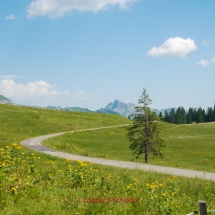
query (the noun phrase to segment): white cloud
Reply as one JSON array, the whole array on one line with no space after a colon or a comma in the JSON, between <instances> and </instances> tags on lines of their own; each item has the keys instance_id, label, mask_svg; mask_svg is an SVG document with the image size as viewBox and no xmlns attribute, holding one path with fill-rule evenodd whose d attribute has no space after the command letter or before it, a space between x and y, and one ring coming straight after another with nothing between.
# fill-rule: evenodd
<instances>
[{"instance_id":1,"label":"white cloud","mask_svg":"<svg viewBox=\"0 0 215 215\"><path fill-rule=\"evenodd\" d=\"M67 90L61 92L57 90L56 91L56 87L44 81L39 80L41 81L32 82L25 84L20 84L16 83L11 79L5 79L0 81L0 95L3 95L11 99L16 103L21 104L29 104L37 106L47 106L53 104L63 106L71 106L71 103L79 101L95 100L101 97L101 93L85 93L84 91L80 90L76 92L70 92Z\"/></svg>"},{"instance_id":2,"label":"white cloud","mask_svg":"<svg viewBox=\"0 0 215 215\"><path fill-rule=\"evenodd\" d=\"M20 78L18 76L12 75L2 75L4 76L0 76L0 79L9 79Z\"/></svg>"},{"instance_id":3,"label":"white cloud","mask_svg":"<svg viewBox=\"0 0 215 215\"><path fill-rule=\"evenodd\" d=\"M25 84L27 85L19 84L15 83L13 80L9 79L5 79L5 80L0 81L0 94L7 96L11 98L21 98L39 96L51 96L60 95L63 93L56 91L58 90L52 89L55 87L44 81L38 81Z\"/></svg>"},{"instance_id":4,"label":"white cloud","mask_svg":"<svg viewBox=\"0 0 215 215\"><path fill-rule=\"evenodd\" d=\"M200 65L205 67L210 65L210 62L206 60L203 59L201 60L198 62L197 61L197 65Z\"/></svg>"},{"instance_id":5,"label":"white cloud","mask_svg":"<svg viewBox=\"0 0 215 215\"><path fill-rule=\"evenodd\" d=\"M208 46L210 45L210 42L206 40L204 40L203 39L202 44Z\"/></svg>"},{"instance_id":6,"label":"white cloud","mask_svg":"<svg viewBox=\"0 0 215 215\"><path fill-rule=\"evenodd\" d=\"M170 38L165 41L160 47L154 47L150 50L148 51L147 55L151 56L152 57L166 57L164 56L171 57L177 57L184 58L189 52L197 50L198 48L193 40L189 38L185 39L178 37L174 37L176 38Z\"/></svg>"},{"instance_id":7,"label":"white cloud","mask_svg":"<svg viewBox=\"0 0 215 215\"><path fill-rule=\"evenodd\" d=\"M212 64L215 64L215 58L214 56L211 60Z\"/></svg>"},{"instance_id":8,"label":"white cloud","mask_svg":"<svg viewBox=\"0 0 215 215\"><path fill-rule=\"evenodd\" d=\"M13 14L12 14L8 16L4 19L7 20L12 20L16 19L16 16Z\"/></svg>"},{"instance_id":9,"label":"white cloud","mask_svg":"<svg viewBox=\"0 0 215 215\"><path fill-rule=\"evenodd\" d=\"M76 10L80 12L89 11L97 12L101 10L106 10L111 6L113 6L118 5L120 9L125 9L129 8L129 6L139 0L33 0L30 4L27 9L28 18L33 18L39 16L47 16L52 19L55 18L63 17L65 13Z\"/></svg>"}]
</instances>

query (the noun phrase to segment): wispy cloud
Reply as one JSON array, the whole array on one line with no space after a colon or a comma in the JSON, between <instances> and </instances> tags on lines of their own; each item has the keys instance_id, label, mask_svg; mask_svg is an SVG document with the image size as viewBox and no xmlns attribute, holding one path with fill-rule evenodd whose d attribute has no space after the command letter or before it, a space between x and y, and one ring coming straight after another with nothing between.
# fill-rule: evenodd
<instances>
[{"instance_id":1,"label":"wispy cloud","mask_svg":"<svg viewBox=\"0 0 215 215\"><path fill-rule=\"evenodd\" d=\"M182 58L186 57L186 55L193 51L197 50L198 48L193 40L189 38L185 39L178 37L174 37L176 38L170 38L165 41L162 45L158 47L154 47L150 50L148 51L147 55L151 56L152 57L177 57Z\"/></svg>"},{"instance_id":2,"label":"wispy cloud","mask_svg":"<svg viewBox=\"0 0 215 215\"><path fill-rule=\"evenodd\" d=\"M20 77L13 75L2 75L4 76L0 76L0 79L15 79Z\"/></svg>"},{"instance_id":3,"label":"wispy cloud","mask_svg":"<svg viewBox=\"0 0 215 215\"><path fill-rule=\"evenodd\" d=\"M208 46L210 45L210 42L206 40L203 40L202 43L203 45Z\"/></svg>"},{"instance_id":4,"label":"wispy cloud","mask_svg":"<svg viewBox=\"0 0 215 215\"><path fill-rule=\"evenodd\" d=\"M206 60L203 59L201 60L195 64L200 65L202 65L200 66L206 67L210 65L210 62Z\"/></svg>"},{"instance_id":5,"label":"wispy cloud","mask_svg":"<svg viewBox=\"0 0 215 215\"><path fill-rule=\"evenodd\" d=\"M214 56L211 60L211 63L214 64L215 64L215 58Z\"/></svg>"},{"instance_id":6,"label":"wispy cloud","mask_svg":"<svg viewBox=\"0 0 215 215\"><path fill-rule=\"evenodd\" d=\"M30 4L27 9L27 14L28 18L34 18L40 16L47 16L51 19L62 17L63 17L65 13L76 10L80 12L89 11L97 12L101 10L107 10L112 6L118 5L120 9L127 9L135 2L139 0L80 0L76 1L72 0L35 0L30 3Z\"/></svg>"},{"instance_id":7,"label":"wispy cloud","mask_svg":"<svg viewBox=\"0 0 215 215\"><path fill-rule=\"evenodd\" d=\"M8 16L4 19L7 20L13 20L17 18L14 14L12 14Z\"/></svg>"}]
</instances>

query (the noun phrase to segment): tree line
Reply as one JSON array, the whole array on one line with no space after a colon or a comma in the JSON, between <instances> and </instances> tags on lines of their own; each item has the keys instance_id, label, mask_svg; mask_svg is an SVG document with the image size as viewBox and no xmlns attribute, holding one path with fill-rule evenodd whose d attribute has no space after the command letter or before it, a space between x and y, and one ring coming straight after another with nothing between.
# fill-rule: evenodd
<instances>
[{"instance_id":1,"label":"tree line","mask_svg":"<svg viewBox=\"0 0 215 215\"><path fill-rule=\"evenodd\" d=\"M189 110L187 111L181 106L176 109L174 108L171 109L168 113L166 109L163 117L163 115L160 111L160 114L159 115L161 120L165 122L176 124L188 124L193 123L214 122L215 120L215 105L214 108L210 107L208 107L206 111L200 107L201 108L189 108Z\"/></svg>"}]
</instances>

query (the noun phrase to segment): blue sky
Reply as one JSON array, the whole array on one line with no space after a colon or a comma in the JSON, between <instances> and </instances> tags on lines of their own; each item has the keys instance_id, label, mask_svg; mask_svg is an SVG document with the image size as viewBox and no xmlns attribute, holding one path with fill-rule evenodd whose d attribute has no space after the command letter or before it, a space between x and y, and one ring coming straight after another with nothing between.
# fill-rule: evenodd
<instances>
[{"instance_id":1,"label":"blue sky","mask_svg":"<svg viewBox=\"0 0 215 215\"><path fill-rule=\"evenodd\" d=\"M182 106L186 109L190 107L201 107L206 108L215 104L215 17L214 13L215 1L211 0L204 1L198 0L105 0L0 0L0 94L8 97L19 104L44 106L51 105L66 107L73 107L77 106L84 107L94 110L104 107L116 99L125 102L137 103L144 86L153 102L151 108L161 109Z\"/></svg>"}]
</instances>

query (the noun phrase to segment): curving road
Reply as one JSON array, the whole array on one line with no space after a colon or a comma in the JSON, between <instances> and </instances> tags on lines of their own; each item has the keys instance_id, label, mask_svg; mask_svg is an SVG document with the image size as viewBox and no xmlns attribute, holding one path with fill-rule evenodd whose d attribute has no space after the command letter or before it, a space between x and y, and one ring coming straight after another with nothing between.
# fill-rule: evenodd
<instances>
[{"instance_id":1,"label":"curving road","mask_svg":"<svg viewBox=\"0 0 215 215\"><path fill-rule=\"evenodd\" d=\"M147 164L143 164L132 162L123 161L106 159L97 158L81 156L57 151L47 147L41 145L41 142L46 139L62 135L66 133L73 133L74 131L69 131L71 132L64 132L46 135L32 138L21 142L21 145L31 149L34 150L50 155L62 158L68 158L71 160L78 160L91 162L91 163L104 165L118 167L122 168L137 169L148 171L160 172L161 173L173 175L182 176L193 178L199 178L209 180L215 180L215 174L213 173L190 170L160 166L153 165ZM110 128L124 126L128 126L128 123L127 125L111 126L96 128L87 129L79 130L75 131L76 132L91 130L105 129Z\"/></svg>"}]
</instances>

